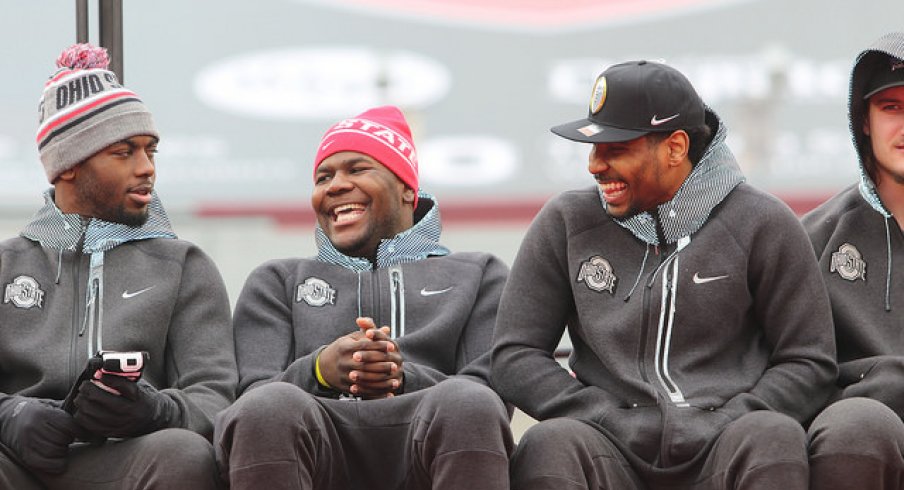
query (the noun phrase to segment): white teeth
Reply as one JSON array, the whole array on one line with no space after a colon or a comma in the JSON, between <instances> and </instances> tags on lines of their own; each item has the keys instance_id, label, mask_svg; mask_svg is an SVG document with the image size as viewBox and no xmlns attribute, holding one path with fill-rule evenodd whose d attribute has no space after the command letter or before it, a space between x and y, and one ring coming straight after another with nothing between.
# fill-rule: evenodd
<instances>
[{"instance_id":1,"label":"white teeth","mask_svg":"<svg viewBox=\"0 0 904 490\"><path fill-rule=\"evenodd\" d=\"M341 223L353 219L363 213L366 208L363 204L346 204L335 207L332 213L335 220Z\"/></svg>"},{"instance_id":2,"label":"white teeth","mask_svg":"<svg viewBox=\"0 0 904 490\"><path fill-rule=\"evenodd\" d=\"M333 214L337 215L345 212L357 210L362 210L366 207L360 204L347 204L341 205L333 209Z\"/></svg>"}]
</instances>

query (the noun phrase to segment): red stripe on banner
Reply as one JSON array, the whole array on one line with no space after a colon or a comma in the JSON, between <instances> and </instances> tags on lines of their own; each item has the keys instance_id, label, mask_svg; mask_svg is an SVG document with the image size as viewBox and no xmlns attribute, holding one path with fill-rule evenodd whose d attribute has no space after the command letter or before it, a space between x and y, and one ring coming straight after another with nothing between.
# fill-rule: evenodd
<instances>
[{"instance_id":1,"label":"red stripe on banner","mask_svg":"<svg viewBox=\"0 0 904 490\"><path fill-rule=\"evenodd\" d=\"M544 197L520 198L509 201L489 201L480 198L479 202L443 201L440 205L441 219L444 224L483 224L490 223L529 224L546 201ZM308 203L254 203L244 204L206 203L196 209L195 215L204 218L263 218L273 220L277 225L289 227L312 226L316 221L316 216ZM778 195L799 217L813 209L829 198L832 194L790 194Z\"/></svg>"},{"instance_id":2,"label":"red stripe on banner","mask_svg":"<svg viewBox=\"0 0 904 490\"><path fill-rule=\"evenodd\" d=\"M499 25L517 25L537 27L554 27L583 22L610 21L636 16L649 16L675 12L691 7L709 7L725 3L729 0L521 0L515 5L509 0L434 0L427 2L420 0L333 0L334 2L382 11L451 18L469 21L486 22Z\"/></svg>"}]
</instances>

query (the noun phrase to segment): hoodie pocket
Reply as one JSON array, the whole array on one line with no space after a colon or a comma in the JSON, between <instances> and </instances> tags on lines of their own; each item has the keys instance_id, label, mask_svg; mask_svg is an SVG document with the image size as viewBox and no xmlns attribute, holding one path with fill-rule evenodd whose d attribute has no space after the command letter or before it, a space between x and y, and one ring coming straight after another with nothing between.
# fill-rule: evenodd
<instances>
[{"instance_id":1,"label":"hoodie pocket","mask_svg":"<svg viewBox=\"0 0 904 490\"><path fill-rule=\"evenodd\" d=\"M839 385L844 387L839 398L866 397L882 402L894 411L900 416L904 415L904 356L880 356L874 358L859 360L842 365L839 380Z\"/></svg>"},{"instance_id":2,"label":"hoodie pocket","mask_svg":"<svg viewBox=\"0 0 904 490\"><path fill-rule=\"evenodd\" d=\"M597 422L601 426L605 429L608 435L617 439L620 448L625 448L643 460L651 463L656 459L659 449L659 442L662 436L662 415L657 405L613 408L606 411Z\"/></svg>"},{"instance_id":3,"label":"hoodie pocket","mask_svg":"<svg viewBox=\"0 0 904 490\"><path fill-rule=\"evenodd\" d=\"M695 407L679 407L666 405L664 409L666 413L662 439L660 463L662 467L671 467L690 461L708 449L731 419L726 415L715 409L706 409Z\"/></svg>"}]
</instances>

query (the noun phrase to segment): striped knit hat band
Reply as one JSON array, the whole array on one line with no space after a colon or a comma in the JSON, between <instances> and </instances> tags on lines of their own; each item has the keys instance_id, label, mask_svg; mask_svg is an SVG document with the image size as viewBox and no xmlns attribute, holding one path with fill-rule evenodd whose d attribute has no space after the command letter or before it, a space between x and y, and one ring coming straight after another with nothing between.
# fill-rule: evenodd
<instances>
[{"instance_id":1,"label":"striped knit hat band","mask_svg":"<svg viewBox=\"0 0 904 490\"><path fill-rule=\"evenodd\" d=\"M41 158L48 180L52 183L61 174L110 145L136 135L158 136L150 113L135 93L120 85L114 73L106 69L108 64L105 50L86 44L78 44L65 50L57 61L59 69L46 83L39 107L40 121L36 139Z\"/></svg>"}]
</instances>

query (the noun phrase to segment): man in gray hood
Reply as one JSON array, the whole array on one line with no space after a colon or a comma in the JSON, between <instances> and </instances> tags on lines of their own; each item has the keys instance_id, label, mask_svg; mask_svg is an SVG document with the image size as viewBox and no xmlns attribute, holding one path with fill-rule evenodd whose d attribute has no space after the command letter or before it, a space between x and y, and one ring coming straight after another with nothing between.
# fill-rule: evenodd
<instances>
[{"instance_id":1,"label":"man in gray hood","mask_svg":"<svg viewBox=\"0 0 904 490\"><path fill-rule=\"evenodd\" d=\"M551 129L562 137L592 144L588 169L599 185L562 194L545 205L528 230L515 261L500 304L493 354L492 381L504 398L540 421L524 434L511 461L513 489L672 489L693 490L806 489L808 485L806 438L801 424L822 406L836 376L829 301L806 236L796 216L779 200L746 184L725 141L726 129L680 72L662 63L635 61L611 66L595 80L588 117ZM569 363L572 375L560 367L552 356L566 325L574 347Z\"/></svg>"},{"instance_id":2,"label":"man in gray hood","mask_svg":"<svg viewBox=\"0 0 904 490\"><path fill-rule=\"evenodd\" d=\"M45 192L45 204L19 236L0 243L0 488L21 490L40 489L154 488L209 489L219 486L212 445L213 416L234 401L236 371L228 300L224 284L212 260L193 244L177 239L154 189L158 135L149 111L135 93L120 85L115 75L106 69L106 51L87 45L77 45L65 51L58 61L59 69L44 86L37 140L43 166L52 188ZM75 387L74 410L64 410L61 404L91 356L108 351L147 351L142 378L138 382L107 374Z\"/></svg>"},{"instance_id":3,"label":"man in gray hood","mask_svg":"<svg viewBox=\"0 0 904 490\"><path fill-rule=\"evenodd\" d=\"M904 482L904 424L900 421L904 411L904 308L904 147L904 32L894 32L880 38L856 58L850 81L849 119L854 145L859 158L860 180L803 217L802 221L811 239L830 295L837 339L840 374L833 400L838 400L823 411L810 427L813 489L899 489Z\"/></svg>"}]
</instances>

